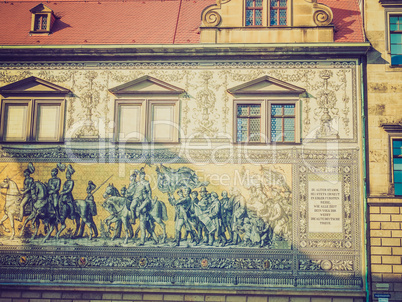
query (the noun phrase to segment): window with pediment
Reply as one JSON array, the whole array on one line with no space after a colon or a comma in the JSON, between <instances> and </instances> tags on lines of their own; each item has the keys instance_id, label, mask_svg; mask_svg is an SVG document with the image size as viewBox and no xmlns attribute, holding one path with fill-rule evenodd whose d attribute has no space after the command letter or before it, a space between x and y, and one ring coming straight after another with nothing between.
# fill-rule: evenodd
<instances>
[{"instance_id":1,"label":"window with pediment","mask_svg":"<svg viewBox=\"0 0 402 302\"><path fill-rule=\"evenodd\" d=\"M58 142L63 141L65 113L65 98L70 91L64 88L35 77L31 77L20 81L0 88L1 100L1 110L0 139L4 142Z\"/></svg>"},{"instance_id":2,"label":"window with pediment","mask_svg":"<svg viewBox=\"0 0 402 302\"><path fill-rule=\"evenodd\" d=\"M300 130L299 126L300 116L300 102L299 98L300 94L305 93L304 89L267 76L249 82L227 90L234 96L233 105L234 114L233 119L233 141L237 143L300 143Z\"/></svg>"},{"instance_id":3,"label":"window with pediment","mask_svg":"<svg viewBox=\"0 0 402 302\"><path fill-rule=\"evenodd\" d=\"M138 79L109 90L116 96L115 105L115 124L114 141L122 143L136 143L145 142L168 143L175 143L179 141L179 96L184 90L149 76L145 76Z\"/></svg>"}]
</instances>

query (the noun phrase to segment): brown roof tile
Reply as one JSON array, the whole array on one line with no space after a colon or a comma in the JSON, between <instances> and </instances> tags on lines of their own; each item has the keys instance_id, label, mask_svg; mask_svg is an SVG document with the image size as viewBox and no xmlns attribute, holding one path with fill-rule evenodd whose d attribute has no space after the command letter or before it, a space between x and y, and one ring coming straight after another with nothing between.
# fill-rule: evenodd
<instances>
[{"instance_id":1,"label":"brown roof tile","mask_svg":"<svg viewBox=\"0 0 402 302\"><path fill-rule=\"evenodd\" d=\"M27 1L0 2L0 45L66 45L89 44L194 44L200 42L199 28L201 21L201 12L205 7L215 3L215 0L132 0L121 1L114 0L84 1L59 0L46 3L60 19L56 21L52 29L52 34L44 36L29 35L31 20L31 14L29 10L41 2L27 0ZM335 37L336 42L364 42L361 17L358 6L357 0L320 0L332 8L334 15L334 23L337 30Z\"/></svg>"}]
</instances>

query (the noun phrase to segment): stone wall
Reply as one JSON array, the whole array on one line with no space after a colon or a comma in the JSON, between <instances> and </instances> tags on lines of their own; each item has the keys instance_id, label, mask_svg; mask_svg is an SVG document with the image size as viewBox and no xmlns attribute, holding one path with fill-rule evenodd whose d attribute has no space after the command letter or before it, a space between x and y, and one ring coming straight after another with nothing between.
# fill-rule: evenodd
<instances>
[{"instance_id":1,"label":"stone wall","mask_svg":"<svg viewBox=\"0 0 402 302\"><path fill-rule=\"evenodd\" d=\"M66 289L27 289L17 288L19 289L1 290L0 302L5 302L124 302L133 301L131 302L144 301L150 302L159 301L172 301L176 302L180 301L205 302L363 302L365 298L359 297L353 297L353 295L345 296L330 295L317 293L311 296L301 294L294 296L282 296L260 292L243 292L235 291L221 292L205 291L189 292L191 291L175 292L171 291L165 292L159 290L156 292L135 292L125 289L110 291L102 289L93 289L89 291L84 291L76 288Z\"/></svg>"}]
</instances>

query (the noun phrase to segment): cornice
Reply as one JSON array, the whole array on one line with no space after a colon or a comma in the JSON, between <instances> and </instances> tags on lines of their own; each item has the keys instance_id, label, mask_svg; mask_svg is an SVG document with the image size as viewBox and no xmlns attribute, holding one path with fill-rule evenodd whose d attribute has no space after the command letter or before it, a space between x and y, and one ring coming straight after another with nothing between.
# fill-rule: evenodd
<instances>
[{"instance_id":1,"label":"cornice","mask_svg":"<svg viewBox=\"0 0 402 302\"><path fill-rule=\"evenodd\" d=\"M102 60L108 61L113 60L126 60L172 59L185 57L192 59L209 59L213 58L234 59L247 57L255 59L270 59L292 57L320 58L353 57L366 54L370 47L368 42L362 43L313 43L309 44L305 43L281 44L206 44L184 45L70 45L56 46L52 45L40 46L0 46L0 61L21 61L34 62L77 60L97 61Z\"/></svg>"}]
</instances>

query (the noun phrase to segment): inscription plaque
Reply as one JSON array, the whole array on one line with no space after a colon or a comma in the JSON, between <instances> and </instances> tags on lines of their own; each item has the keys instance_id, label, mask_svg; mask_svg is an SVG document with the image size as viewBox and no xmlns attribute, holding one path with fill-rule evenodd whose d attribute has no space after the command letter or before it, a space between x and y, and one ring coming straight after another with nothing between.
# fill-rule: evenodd
<instances>
[{"instance_id":1,"label":"inscription plaque","mask_svg":"<svg viewBox=\"0 0 402 302\"><path fill-rule=\"evenodd\" d=\"M319 181L311 181L309 184L309 232L317 232L342 233L342 205L341 182Z\"/></svg>"}]
</instances>

